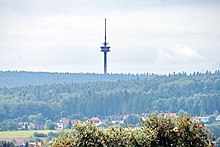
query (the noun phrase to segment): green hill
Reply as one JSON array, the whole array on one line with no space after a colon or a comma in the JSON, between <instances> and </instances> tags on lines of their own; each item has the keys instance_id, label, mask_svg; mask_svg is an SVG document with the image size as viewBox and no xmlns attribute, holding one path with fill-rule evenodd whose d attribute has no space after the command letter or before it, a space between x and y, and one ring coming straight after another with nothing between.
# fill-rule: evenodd
<instances>
[{"instance_id":1,"label":"green hill","mask_svg":"<svg viewBox=\"0 0 220 147\"><path fill-rule=\"evenodd\" d=\"M185 73L166 75L111 75L107 75L89 74L75 74L80 77L75 82L67 80L65 81L63 77L71 76L74 80L74 74L38 73L22 73L10 72L7 74L3 72L1 74L11 75L0 79L4 79L8 78L11 82L14 79L18 79L17 84L16 82L17 87L8 87L7 83L1 82L2 88L0 88L0 122L11 119L17 119L33 115L43 116L45 118L55 120L61 117L79 118L85 116L89 117L96 116L107 116L117 114L130 114L134 113L139 114L146 112L146 110L164 112L172 112L185 111L193 115L207 115L216 112L220 112L220 71L215 71L217 72L196 73L188 75ZM32 83L37 83L36 77L40 77L44 75L45 77L44 84L35 85ZM84 77L96 77L92 81L84 79L84 82L77 82L83 80ZM63 81L59 83L56 78L60 76ZM55 79L54 85L49 82L48 81ZM17 75L24 74L21 78L12 75ZM19 83L19 81L24 81L25 84ZM28 83L33 85L24 86ZM34 74L35 78L31 78ZM29 77L33 82L29 81Z\"/></svg>"}]
</instances>

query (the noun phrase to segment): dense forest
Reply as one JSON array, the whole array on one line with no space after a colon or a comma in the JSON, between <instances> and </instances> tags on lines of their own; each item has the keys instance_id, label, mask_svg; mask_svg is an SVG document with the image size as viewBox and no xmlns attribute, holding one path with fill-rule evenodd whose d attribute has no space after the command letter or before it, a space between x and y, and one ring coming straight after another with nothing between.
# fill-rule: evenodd
<instances>
[{"instance_id":1,"label":"dense forest","mask_svg":"<svg viewBox=\"0 0 220 147\"><path fill-rule=\"evenodd\" d=\"M0 122L6 120L26 117L32 115L40 116L49 119L56 120L62 117L72 117L85 116L89 117L96 116L107 116L115 114L140 114L147 111L170 112L176 112L183 111L193 115L209 115L220 111L220 71L216 70L215 72L197 73L188 74L184 72L183 73L163 75L146 74L142 75L134 75L130 74L126 75L120 74L111 74L107 75L95 74L44 73L24 72L0 72L0 86Z\"/></svg>"},{"instance_id":2,"label":"dense forest","mask_svg":"<svg viewBox=\"0 0 220 147\"><path fill-rule=\"evenodd\" d=\"M107 75L92 73L60 73L40 72L35 72L17 71L0 71L0 87L16 87L32 85L52 84L57 83L78 83L96 81L110 81L127 79L131 79L136 77L136 75L130 74L105 74ZM137 76L141 77L139 78L147 76L145 74L141 74Z\"/></svg>"}]
</instances>

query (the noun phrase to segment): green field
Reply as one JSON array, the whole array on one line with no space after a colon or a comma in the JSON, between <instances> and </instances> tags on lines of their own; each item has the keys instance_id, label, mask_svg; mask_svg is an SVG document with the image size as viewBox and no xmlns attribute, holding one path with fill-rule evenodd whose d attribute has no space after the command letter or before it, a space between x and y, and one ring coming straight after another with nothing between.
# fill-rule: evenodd
<instances>
[{"instance_id":1,"label":"green field","mask_svg":"<svg viewBox=\"0 0 220 147\"><path fill-rule=\"evenodd\" d=\"M28 137L33 136L34 131L35 132L47 134L52 131L50 130L23 130L21 131L6 131L0 132L0 139L3 138L8 138L23 137ZM53 131L51 132L55 132L57 131Z\"/></svg>"}]
</instances>

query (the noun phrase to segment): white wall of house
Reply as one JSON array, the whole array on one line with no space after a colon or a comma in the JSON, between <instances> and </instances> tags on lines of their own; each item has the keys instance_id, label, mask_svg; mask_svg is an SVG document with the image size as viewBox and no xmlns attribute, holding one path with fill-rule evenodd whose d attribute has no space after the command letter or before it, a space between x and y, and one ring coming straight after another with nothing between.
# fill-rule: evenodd
<instances>
[{"instance_id":1,"label":"white wall of house","mask_svg":"<svg viewBox=\"0 0 220 147\"><path fill-rule=\"evenodd\" d=\"M56 123L57 125L57 130L63 130L64 126L63 123Z\"/></svg>"}]
</instances>

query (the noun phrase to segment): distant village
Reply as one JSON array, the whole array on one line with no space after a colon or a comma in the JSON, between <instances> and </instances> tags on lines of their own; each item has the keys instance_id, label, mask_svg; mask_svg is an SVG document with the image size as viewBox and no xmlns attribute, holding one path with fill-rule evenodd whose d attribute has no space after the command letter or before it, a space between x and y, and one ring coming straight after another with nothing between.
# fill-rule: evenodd
<instances>
[{"instance_id":1,"label":"distant village","mask_svg":"<svg viewBox=\"0 0 220 147\"><path fill-rule=\"evenodd\" d=\"M79 123L85 123L86 121L90 121L94 124L98 126L103 128L107 128L109 126L113 126L111 125L122 127L138 127L141 119L143 120L146 118L146 114L144 112L143 114L121 115L114 115L107 117L92 117L89 119L80 120L78 119L71 119L63 118L58 121L54 122L51 121L50 124L46 124L46 122L35 123L33 122L20 122L20 126L23 126L18 130L64 130L69 128L70 129L74 124ZM215 122L217 123L220 122L220 115L218 115L214 117L213 116L209 116L203 117L199 116L193 117L195 119L204 124L207 124ZM173 118L177 117L177 114L175 113L161 113L158 115L165 117L173 117Z\"/></svg>"},{"instance_id":2,"label":"distant village","mask_svg":"<svg viewBox=\"0 0 220 147\"><path fill-rule=\"evenodd\" d=\"M16 130L36 130L33 135L29 138L28 145L26 145L27 141L16 141L16 145L20 147L31 146L35 146L37 147L42 145L50 140L54 137L58 137L59 134L64 130L70 129L75 126L73 125L79 123L84 124L88 121L90 121L97 126L103 128L107 128L112 126L117 127L139 127L142 119L144 121L149 114L145 113L142 114L120 115L114 115L106 117L94 117L96 116L89 118L90 119L84 117L80 119L71 119L63 118L57 121L54 121L48 120L45 122L20 122L19 125L20 127ZM210 124L220 124L220 115L212 115L204 117L199 116L193 117L193 118L201 123L209 125ZM161 117L166 117L175 118L179 116L175 113L159 113L158 115ZM51 130L51 132L47 134L41 133L37 131L40 130L38 131L47 130Z\"/></svg>"}]
</instances>

